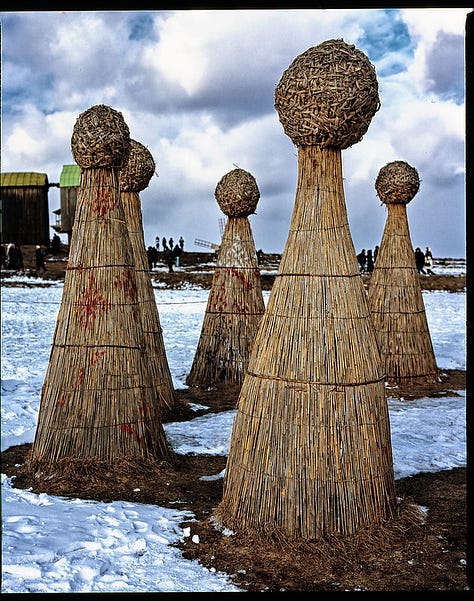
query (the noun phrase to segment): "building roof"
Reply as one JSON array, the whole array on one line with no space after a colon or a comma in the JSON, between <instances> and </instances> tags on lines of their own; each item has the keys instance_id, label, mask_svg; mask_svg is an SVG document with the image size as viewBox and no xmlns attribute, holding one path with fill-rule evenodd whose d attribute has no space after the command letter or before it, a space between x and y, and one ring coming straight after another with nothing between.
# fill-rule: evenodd
<instances>
[{"instance_id":1,"label":"building roof","mask_svg":"<svg viewBox=\"0 0 474 601\"><path fill-rule=\"evenodd\" d=\"M60 176L59 187L70 187L79 186L80 182L80 167L76 164L70 164L66 165L63 165L62 171Z\"/></svg>"},{"instance_id":2,"label":"building roof","mask_svg":"<svg viewBox=\"0 0 474 601\"><path fill-rule=\"evenodd\" d=\"M47 174L43 173L29 172L9 172L5 173L0 173L0 187L40 187L48 185L48 181Z\"/></svg>"}]
</instances>

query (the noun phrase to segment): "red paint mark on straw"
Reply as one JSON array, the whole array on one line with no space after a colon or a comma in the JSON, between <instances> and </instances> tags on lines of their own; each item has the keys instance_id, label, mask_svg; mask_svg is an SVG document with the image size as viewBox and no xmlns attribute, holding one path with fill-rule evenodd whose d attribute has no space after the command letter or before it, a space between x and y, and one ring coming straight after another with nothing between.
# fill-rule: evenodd
<instances>
[{"instance_id":1,"label":"red paint mark on straw","mask_svg":"<svg viewBox=\"0 0 474 601\"><path fill-rule=\"evenodd\" d=\"M115 210L117 204L117 200L116 195L111 194L111 189L107 186L99 186L97 190L96 195L93 200L92 205L92 210L100 217L105 217L108 212Z\"/></svg>"},{"instance_id":2,"label":"red paint mark on straw","mask_svg":"<svg viewBox=\"0 0 474 601\"><path fill-rule=\"evenodd\" d=\"M81 318L81 322L84 328L88 328L99 313L105 313L110 308L110 304L104 296L98 292L94 275L90 273L88 286L83 296L84 300L82 306L83 310L83 314Z\"/></svg>"}]
</instances>

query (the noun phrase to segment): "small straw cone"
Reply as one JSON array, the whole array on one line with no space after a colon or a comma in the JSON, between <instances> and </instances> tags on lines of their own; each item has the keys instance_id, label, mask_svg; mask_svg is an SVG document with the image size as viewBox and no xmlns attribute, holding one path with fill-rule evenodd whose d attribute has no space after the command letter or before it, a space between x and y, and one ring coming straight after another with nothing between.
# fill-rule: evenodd
<instances>
[{"instance_id":1,"label":"small straw cone","mask_svg":"<svg viewBox=\"0 0 474 601\"><path fill-rule=\"evenodd\" d=\"M145 352L145 339L142 326L133 256L119 191L118 169L127 162L130 150L129 130L119 112L100 104L81 114L76 122L71 142L74 158L82 170L68 263L50 358L43 386L36 434L30 458L32 462L52 463L67 459L112 461L126 457L140 459L167 459L173 457L160 418ZM90 166L90 150L85 141L93 146L97 167ZM103 139L103 156L99 153Z\"/></svg>"},{"instance_id":2,"label":"small straw cone","mask_svg":"<svg viewBox=\"0 0 474 601\"><path fill-rule=\"evenodd\" d=\"M307 144L301 142L302 131L291 117L279 114L287 129L296 132L294 141L298 148L298 183L289 234L276 278L256 338L240 394L232 432L222 500L214 514L217 524L238 531L258 531L264 534L291 538L318 539L327 535L349 535L362 528L378 524L394 515L396 502L388 411L383 373L374 330L350 232L344 195L341 150L325 143L337 135L329 130L319 140L314 123L310 128ZM355 64L349 47L341 41L330 41L328 62L320 48L304 53L304 62L314 56L306 79L304 69L286 70L275 92L279 113L295 106L292 89L297 95L306 84L307 94L314 94L314 109L323 114L328 107L318 105L318 89L310 79L321 61L325 79L333 76L335 90L342 81L349 87L352 75L357 82L372 78L372 103L362 94L362 103L368 107L363 124L360 117L365 107L357 104L357 93L351 110L357 117L352 137L347 134L340 143L345 146L357 141L366 129L378 105L377 87L373 68L366 57L357 51ZM344 56L351 56L348 77L344 80ZM309 102L300 101L304 120ZM339 106L337 97L331 100L331 111ZM346 134L350 129L350 121L345 124Z\"/></svg>"},{"instance_id":3,"label":"small straw cone","mask_svg":"<svg viewBox=\"0 0 474 601\"><path fill-rule=\"evenodd\" d=\"M139 192L147 187L151 178L155 172L155 163L151 154L145 146L132 139L130 157L128 163L119 173L120 194L135 264L138 303L141 311L142 321L146 344L146 350L153 384L160 409L162 420L166 421L172 413L177 404L171 375L166 355L161 324L149 272L145 243L141 206Z\"/></svg>"},{"instance_id":4,"label":"small straw cone","mask_svg":"<svg viewBox=\"0 0 474 601\"><path fill-rule=\"evenodd\" d=\"M205 387L223 385L241 386L250 357L251 350L261 318L265 310L256 250L249 221L247 215L254 212L260 195L256 182L252 175L241 169L236 169L223 177L216 187L215 195L220 207L228 217L222 238L199 341L191 369L186 381L189 386Z\"/></svg>"},{"instance_id":5,"label":"small straw cone","mask_svg":"<svg viewBox=\"0 0 474 601\"><path fill-rule=\"evenodd\" d=\"M379 197L386 205L388 213L379 251L368 289L368 301L374 324L387 382L392 385L407 385L440 380L429 330L418 272L416 266L407 217L406 206L416 194L419 188L419 179L417 170L403 161L394 161L381 169L376 180L376 190Z\"/></svg>"}]
</instances>

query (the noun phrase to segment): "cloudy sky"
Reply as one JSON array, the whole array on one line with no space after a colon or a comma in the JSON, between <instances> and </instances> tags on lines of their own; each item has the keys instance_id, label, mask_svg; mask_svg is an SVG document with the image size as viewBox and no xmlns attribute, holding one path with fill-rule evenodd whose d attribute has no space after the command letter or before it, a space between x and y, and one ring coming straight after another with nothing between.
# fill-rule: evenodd
<instances>
[{"instance_id":1,"label":"cloudy sky","mask_svg":"<svg viewBox=\"0 0 474 601\"><path fill-rule=\"evenodd\" d=\"M407 208L413 246L430 246L435 257L465 257L465 85L464 62L466 16L471 8L458 8L382 9L110 11L0 12L2 29L2 171L34 171L48 174L49 182L58 182L63 164L74 163L69 142L78 115L95 104L106 104L123 113L132 137L150 150L156 163L156 174L141 195L146 246L154 243L155 237L184 237L186 251L204 250L194 243L196 238L218 243L220 239L219 220L223 218L213 193L221 177L238 166L250 172L256 179L261 194L255 215L249 216L256 247L268 252L282 252L286 242L296 190L297 149L284 133L274 106L274 90L283 72L298 54L328 39L340 38L362 50L376 68L381 106L362 141L342 152L346 202L353 240L357 251L380 244L387 213L373 187L380 168L391 161L404 160L419 171L421 188ZM51 187L49 195L50 212L59 208L59 190Z\"/></svg>"}]
</instances>

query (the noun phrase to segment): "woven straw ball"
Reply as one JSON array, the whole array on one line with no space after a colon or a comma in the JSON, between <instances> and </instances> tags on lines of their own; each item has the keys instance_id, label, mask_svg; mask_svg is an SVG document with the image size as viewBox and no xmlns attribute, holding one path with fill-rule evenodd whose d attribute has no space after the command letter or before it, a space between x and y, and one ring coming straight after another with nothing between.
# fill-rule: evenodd
<instances>
[{"instance_id":1,"label":"woven straw ball","mask_svg":"<svg viewBox=\"0 0 474 601\"><path fill-rule=\"evenodd\" d=\"M230 217L234 217L247 216L254 213L260 197L260 194L256 180L250 173L242 169L238 168L224 175L218 183L215 190L215 197L223 213Z\"/></svg>"},{"instance_id":2,"label":"woven straw ball","mask_svg":"<svg viewBox=\"0 0 474 601\"><path fill-rule=\"evenodd\" d=\"M142 144L132 139L129 158L127 164L120 170L119 179L120 190L128 192L139 192L145 189L149 184L150 180L155 172L155 162L149 150Z\"/></svg>"},{"instance_id":3,"label":"woven straw ball","mask_svg":"<svg viewBox=\"0 0 474 601\"><path fill-rule=\"evenodd\" d=\"M381 168L375 182L376 191L381 201L386 204L408 204L417 193L420 185L418 171L407 163L403 161L394 161Z\"/></svg>"},{"instance_id":4,"label":"woven straw ball","mask_svg":"<svg viewBox=\"0 0 474 601\"><path fill-rule=\"evenodd\" d=\"M310 48L298 56L284 72L275 90L275 108L285 132L297 147L314 145L344 149L360 141L367 130L374 115L380 108L377 79L375 69L364 53L340 39L332 39Z\"/></svg>"},{"instance_id":5,"label":"woven straw ball","mask_svg":"<svg viewBox=\"0 0 474 601\"><path fill-rule=\"evenodd\" d=\"M121 113L106 105L95 105L80 114L75 123L71 139L71 150L76 163L82 168L114 167L121 168L128 160L130 149L130 133Z\"/></svg>"}]
</instances>

